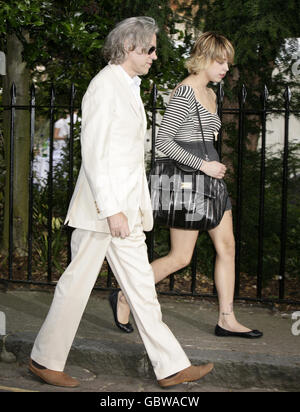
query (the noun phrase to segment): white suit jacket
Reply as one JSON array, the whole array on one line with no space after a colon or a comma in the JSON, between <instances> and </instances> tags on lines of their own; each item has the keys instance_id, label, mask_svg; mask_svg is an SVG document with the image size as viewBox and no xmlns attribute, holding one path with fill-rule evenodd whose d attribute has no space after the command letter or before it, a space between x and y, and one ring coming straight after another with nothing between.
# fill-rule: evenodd
<instances>
[{"instance_id":1,"label":"white suit jacket","mask_svg":"<svg viewBox=\"0 0 300 412\"><path fill-rule=\"evenodd\" d=\"M82 120L81 143L82 163L79 175L69 207L65 222L70 226L87 230L110 233L107 217L122 211L128 217L129 229L132 230L140 209L142 215L142 224L145 231L151 230L153 226L153 219L150 196L145 172L144 157L144 139L146 131L146 118L144 109L138 102L126 79L116 65L109 64L92 79L82 101Z\"/></svg>"}]
</instances>

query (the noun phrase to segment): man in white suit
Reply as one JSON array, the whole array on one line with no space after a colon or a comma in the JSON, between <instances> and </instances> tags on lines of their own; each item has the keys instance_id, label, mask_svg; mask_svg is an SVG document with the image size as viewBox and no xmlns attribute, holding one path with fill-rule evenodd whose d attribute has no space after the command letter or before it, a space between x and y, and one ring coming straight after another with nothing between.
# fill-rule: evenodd
<instances>
[{"instance_id":1,"label":"man in white suit","mask_svg":"<svg viewBox=\"0 0 300 412\"><path fill-rule=\"evenodd\" d=\"M164 387L199 379L211 371L214 365L192 366L180 345L166 325L162 321L161 312L156 293L152 269L148 259L144 231L152 230L153 222L151 206L144 165L144 138L146 130L146 118L139 92L139 75L146 75L156 57L156 40L157 26L151 17L133 17L120 22L106 40L105 53L110 63L92 80L84 96L82 104L82 165L65 221L74 228L71 242L72 260L57 284L51 308L33 346L29 367L32 372L50 384L74 388L80 383L63 372L68 355L83 313L105 257L106 257L130 306L159 384Z\"/></svg>"}]
</instances>

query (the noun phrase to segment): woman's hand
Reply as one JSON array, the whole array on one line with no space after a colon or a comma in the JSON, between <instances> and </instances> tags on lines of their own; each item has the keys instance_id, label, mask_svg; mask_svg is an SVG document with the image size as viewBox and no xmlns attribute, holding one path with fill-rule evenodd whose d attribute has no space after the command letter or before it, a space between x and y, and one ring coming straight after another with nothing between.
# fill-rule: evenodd
<instances>
[{"instance_id":1,"label":"woman's hand","mask_svg":"<svg viewBox=\"0 0 300 412\"><path fill-rule=\"evenodd\" d=\"M212 161L208 162L204 160L200 169L201 171L209 176L219 179L220 179L224 178L226 170L227 169L225 165L217 161Z\"/></svg>"}]
</instances>

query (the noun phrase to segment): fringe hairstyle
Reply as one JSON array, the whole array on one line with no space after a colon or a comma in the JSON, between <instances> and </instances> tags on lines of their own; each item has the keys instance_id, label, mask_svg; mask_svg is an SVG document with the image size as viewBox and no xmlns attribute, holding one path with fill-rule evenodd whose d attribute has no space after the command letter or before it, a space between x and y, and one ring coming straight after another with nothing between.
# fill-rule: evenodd
<instances>
[{"instance_id":1,"label":"fringe hairstyle","mask_svg":"<svg viewBox=\"0 0 300 412\"><path fill-rule=\"evenodd\" d=\"M228 62L232 64L234 60L234 49L231 43L224 36L217 34L213 32L205 32L199 36L194 45L190 56L188 60L186 61L185 66L190 74L198 74L202 70L208 67L210 63L216 60L219 61L223 61L225 55L228 61Z\"/></svg>"}]
</instances>

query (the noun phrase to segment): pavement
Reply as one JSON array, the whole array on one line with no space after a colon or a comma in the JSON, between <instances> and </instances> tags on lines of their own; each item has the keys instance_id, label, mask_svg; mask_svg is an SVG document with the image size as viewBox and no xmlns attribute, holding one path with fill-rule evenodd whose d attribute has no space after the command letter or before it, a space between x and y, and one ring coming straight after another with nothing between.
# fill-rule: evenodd
<instances>
[{"instance_id":1,"label":"pavement","mask_svg":"<svg viewBox=\"0 0 300 412\"><path fill-rule=\"evenodd\" d=\"M203 387L217 388L238 391L256 388L260 391L264 389L278 391L300 391L300 321L300 314L293 310L283 312L273 308L247 302L235 302L235 314L240 322L250 328L262 330L264 334L262 338L254 340L228 337L222 338L214 336L214 328L217 320L218 306L216 300L159 295L164 321L176 336L193 364L200 364L214 361L215 369L200 382ZM129 384L132 391L148 391L139 382L151 382L151 391L159 390L152 368L132 317L131 321L136 330L131 334L123 334L114 324L113 315L108 302L108 292L94 291L89 300L70 353L65 371L86 382L90 381L92 376L113 376L121 382ZM14 354L18 365L24 368L28 361L34 340L47 314L53 297L54 289L45 290L9 289L0 288L0 319L0 334L6 333L6 338L0 336L0 354L3 349ZM4 361L0 361L0 372L7 366ZM6 321L6 329L3 333L3 317ZM106 391L112 390L113 384L109 387L106 382Z\"/></svg>"}]
</instances>

